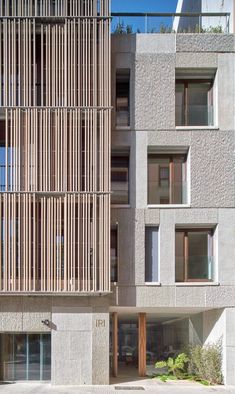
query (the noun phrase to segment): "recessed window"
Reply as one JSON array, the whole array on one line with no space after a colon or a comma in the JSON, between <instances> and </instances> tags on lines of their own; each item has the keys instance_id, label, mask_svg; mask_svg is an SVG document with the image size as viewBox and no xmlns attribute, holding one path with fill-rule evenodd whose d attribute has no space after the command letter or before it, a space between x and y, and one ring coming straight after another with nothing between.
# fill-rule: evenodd
<instances>
[{"instance_id":1,"label":"recessed window","mask_svg":"<svg viewBox=\"0 0 235 394\"><path fill-rule=\"evenodd\" d=\"M183 204L187 203L187 154L181 154L169 155L167 154L148 154L148 204Z\"/></svg>"},{"instance_id":2,"label":"recessed window","mask_svg":"<svg viewBox=\"0 0 235 394\"><path fill-rule=\"evenodd\" d=\"M213 80L176 80L176 126L209 126L213 125Z\"/></svg>"},{"instance_id":3,"label":"recessed window","mask_svg":"<svg viewBox=\"0 0 235 394\"><path fill-rule=\"evenodd\" d=\"M176 282L211 281L213 280L214 264L213 237L213 229L177 229L175 236L175 272L176 276L175 278Z\"/></svg>"},{"instance_id":4,"label":"recessed window","mask_svg":"<svg viewBox=\"0 0 235 394\"><path fill-rule=\"evenodd\" d=\"M122 127L129 126L130 124L130 70L126 69L125 69L121 70L118 70L116 74L116 126Z\"/></svg>"},{"instance_id":5,"label":"recessed window","mask_svg":"<svg viewBox=\"0 0 235 394\"><path fill-rule=\"evenodd\" d=\"M158 282L159 278L158 271L158 248L159 250L158 241L158 227L146 227L145 230L145 282Z\"/></svg>"},{"instance_id":6,"label":"recessed window","mask_svg":"<svg viewBox=\"0 0 235 394\"><path fill-rule=\"evenodd\" d=\"M113 154L111 160L111 190L112 188L111 203L114 204L124 204L124 205L129 203L129 154Z\"/></svg>"},{"instance_id":7,"label":"recessed window","mask_svg":"<svg viewBox=\"0 0 235 394\"><path fill-rule=\"evenodd\" d=\"M112 226L111 229L111 282L117 282L118 280L118 227L116 226Z\"/></svg>"}]
</instances>

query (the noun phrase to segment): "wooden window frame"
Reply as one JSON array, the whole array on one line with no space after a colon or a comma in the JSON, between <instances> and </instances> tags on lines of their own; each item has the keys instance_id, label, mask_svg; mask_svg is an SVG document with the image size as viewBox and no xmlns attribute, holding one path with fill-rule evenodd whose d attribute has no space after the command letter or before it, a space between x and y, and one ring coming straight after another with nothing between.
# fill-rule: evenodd
<instances>
[{"instance_id":1,"label":"wooden window frame","mask_svg":"<svg viewBox=\"0 0 235 394\"><path fill-rule=\"evenodd\" d=\"M184 255L184 281L182 282L201 282L210 283L214 281L214 279L189 279L188 276L188 266L189 248L188 233L191 232L189 233L196 232L194 233L204 232L211 236L212 240L211 248L211 252L212 258L214 255L214 247L213 243L214 229L210 228L182 228L183 229L179 228L175 230L176 234L178 232L184 233L183 249Z\"/></svg>"},{"instance_id":2,"label":"wooden window frame","mask_svg":"<svg viewBox=\"0 0 235 394\"><path fill-rule=\"evenodd\" d=\"M176 85L179 84L183 84L184 86L184 92L183 94L184 100L183 104L184 108L184 118L182 124L176 126L192 126L194 125L189 125L189 119L188 112L189 114L188 101L188 85L191 84L210 83L211 85L211 89L209 93L211 102L213 103L213 91L214 79L178 79L177 77L176 81ZM202 125L202 127L205 126L209 126L207 125ZM213 118L213 122L214 124L214 120Z\"/></svg>"}]
</instances>

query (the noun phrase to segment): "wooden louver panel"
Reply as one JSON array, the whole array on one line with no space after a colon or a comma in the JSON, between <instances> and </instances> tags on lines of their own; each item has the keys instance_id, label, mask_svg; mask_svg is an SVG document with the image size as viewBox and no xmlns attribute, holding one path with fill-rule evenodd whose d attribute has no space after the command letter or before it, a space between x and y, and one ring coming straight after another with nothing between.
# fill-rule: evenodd
<instances>
[{"instance_id":1,"label":"wooden louver panel","mask_svg":"<svg viewBox=\"0 0 235 394\"><path fill-rule=\"evenodd\" d=\"M1 0L0 5L0 146L1 152L0 181L1 185L0 202L0 266L0 292L110 292L110 234L110 27L109 0Z\"/></svg>"}]
</instances>

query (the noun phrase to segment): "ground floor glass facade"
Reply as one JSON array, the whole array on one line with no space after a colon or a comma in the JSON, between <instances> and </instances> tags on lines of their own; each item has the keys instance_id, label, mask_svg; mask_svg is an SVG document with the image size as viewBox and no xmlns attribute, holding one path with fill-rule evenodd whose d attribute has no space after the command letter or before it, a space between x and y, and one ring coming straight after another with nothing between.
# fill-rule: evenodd
<instances>
[{"instance_id":1,"label":"ground floor glass facade","mask_svg":"<svg viewBox=\"0 0 235 394\"><path fill-rule=\"evenodd\" d=\"M21 334L15 333L13 334L5 333L0 335L1 355L0 363L1 367L1 380L7 381L30 380L51 380L51 334L25 334L27 333Z\"/></svg>"}]
</instances>

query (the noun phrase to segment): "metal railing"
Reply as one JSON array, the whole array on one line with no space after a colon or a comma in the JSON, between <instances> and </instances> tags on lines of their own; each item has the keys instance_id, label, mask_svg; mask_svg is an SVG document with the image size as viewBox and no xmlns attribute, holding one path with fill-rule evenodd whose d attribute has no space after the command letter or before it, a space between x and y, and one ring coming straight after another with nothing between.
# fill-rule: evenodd
<instances>
[{"instance_id":1,"label":"metal railing","mask_svg":"<svg viewBox=\"0 0 235 394\"><path fill-rule=\"evenodd\" d=\"M112 33L115 34L148 33L230 33L230 12L218 13L140 13L142 12L135 13L128 13L112 12Z\"/></svg>"}]
</instances>

